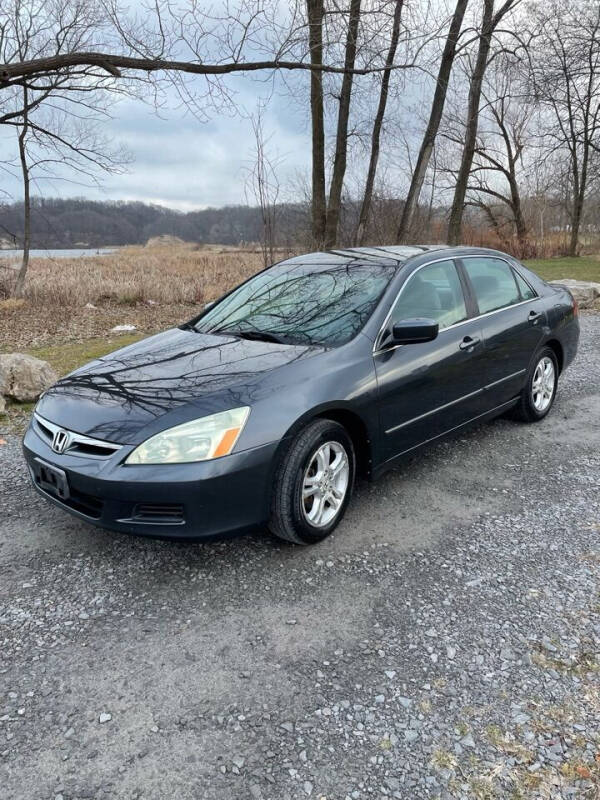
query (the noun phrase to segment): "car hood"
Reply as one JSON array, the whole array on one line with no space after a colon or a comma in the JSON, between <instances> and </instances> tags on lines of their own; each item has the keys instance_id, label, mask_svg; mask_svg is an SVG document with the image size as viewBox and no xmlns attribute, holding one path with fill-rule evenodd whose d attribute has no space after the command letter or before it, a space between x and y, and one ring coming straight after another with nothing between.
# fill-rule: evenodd
<instances>
[{"instance_id":1,"label":"car hood","mask_svg":"<svg viewBox=\"0 0 600 800\"><path fill-rule=\"evenodd\" d=\"M136 444L156 432L201 416L234 407L251 404L273 388L268 387L275 371L294 362L322 352L323 348L245 340L222 335L208 335L180 329L172 329L116 351L86 365L65 377L44 393L36 410L42 417L66 428L92 437L124 444Z\"/></svg>"}]
</instances>

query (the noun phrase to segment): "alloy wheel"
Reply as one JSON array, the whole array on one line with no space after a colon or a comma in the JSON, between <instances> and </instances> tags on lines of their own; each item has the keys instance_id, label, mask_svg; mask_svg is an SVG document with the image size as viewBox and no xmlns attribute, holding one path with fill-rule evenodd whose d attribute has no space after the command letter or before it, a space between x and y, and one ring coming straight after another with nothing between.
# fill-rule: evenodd
<instances>
[{"instance_id":1,"label":"alloy wheel","mask_svg":"<svg viewBox=\"0 0 600 800\"><path fill-rule=\"evenodd\" d=\"M305 471L302 486L302 508L305 519L311 525L318 528L329 526L341 509L348 490L350 478L350 465L348 456L345 449L341 443L336 441L328 441L318 447L311 457Z\"/></svg>"},{"instance_id":2,"label":"alloy wheel","mask_svg":"<svg viewBox=\"0 0 600 800\"><path fill-rule=\"evenodd\" d=\"M533 378L531 392L533 405L539 413L546 411L550 404L554 395L556 380L556 374L554 364L551 358L544 356L539 362L536 367Z\"/></svg>"}]
</instances>

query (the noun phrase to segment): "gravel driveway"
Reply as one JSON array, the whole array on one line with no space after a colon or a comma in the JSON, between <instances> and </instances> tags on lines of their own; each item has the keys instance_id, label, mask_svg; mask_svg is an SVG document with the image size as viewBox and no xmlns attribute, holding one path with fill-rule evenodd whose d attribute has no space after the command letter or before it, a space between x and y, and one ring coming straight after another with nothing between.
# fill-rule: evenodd
<instances>
[{"instance_id":1,"label":"gravel driveway","mask_svg":"<svg viewBox=\"0 0 600 800\"><path fill-rule=\"evenodd\" d=\"M527 427L501 419L429 450L373 485L360 485L353 506L335 535L317 548L286 547L265 534L206 546L147 541L99 531L63 514L32 494L15 436L0 450L0 798L4 799L145 798L155 800L328 798L598 798L600 789L600 315L583 316L579 358L563 377L554 411L542 424Z\"/></svg>"}]
</instances>

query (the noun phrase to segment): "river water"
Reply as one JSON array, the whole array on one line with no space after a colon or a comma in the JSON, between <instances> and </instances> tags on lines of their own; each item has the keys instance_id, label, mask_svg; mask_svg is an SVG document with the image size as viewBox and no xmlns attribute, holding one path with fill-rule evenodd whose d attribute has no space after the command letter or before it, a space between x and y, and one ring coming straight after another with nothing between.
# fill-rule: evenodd
<instances>
[{"instance_id":1,"label":"river water","mask_svg":"<svg viewBox=\"0 0 600 800\"><path fill-rule=\"evenodd\" d=\"M88 256L106 255L115 252L115 249L105 248L79 248L77 249L34 249L30 250L30 258L47 258L51 259L64 258L76 258ZM21 259L22 255L22 250L8 250L0 250L0 260L5 259L12 261Z\"/></svg>"}]
</instances>

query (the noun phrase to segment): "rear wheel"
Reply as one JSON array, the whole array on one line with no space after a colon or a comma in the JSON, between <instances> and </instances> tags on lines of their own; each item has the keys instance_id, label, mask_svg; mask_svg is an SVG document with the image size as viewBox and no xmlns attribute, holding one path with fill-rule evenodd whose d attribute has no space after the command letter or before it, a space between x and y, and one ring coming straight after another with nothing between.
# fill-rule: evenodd
<instances>
[{"instance_id":1,"label":"rear wheel","mask_svg":"<svg viewBox=\"0 0 600 800\"><path fill-rule=\"evenodd\" d=\"M556 356L553 350L548 347L544 347L536 354L529 372L526 384L513 414L516 418L526 422L537 422L544 418L549 412L554 402L556 394L558 379L558 366Z\"/></svg>"},{"instance_id":2,"label":"rear wheel","mask_svg":"<svg viewBox=\"0 0 600 800\"><path fill-rule=\"evenodd\" d=\"M331 420L319 419L312 422L297 435L284 458L276 479L273 494L269 528L277 536L285 540L304 545L316 543L327 537L340 522L346 510L352 491L355 472L355 456L352 441L344 427Z\"/></svg>"}]
</instances>

